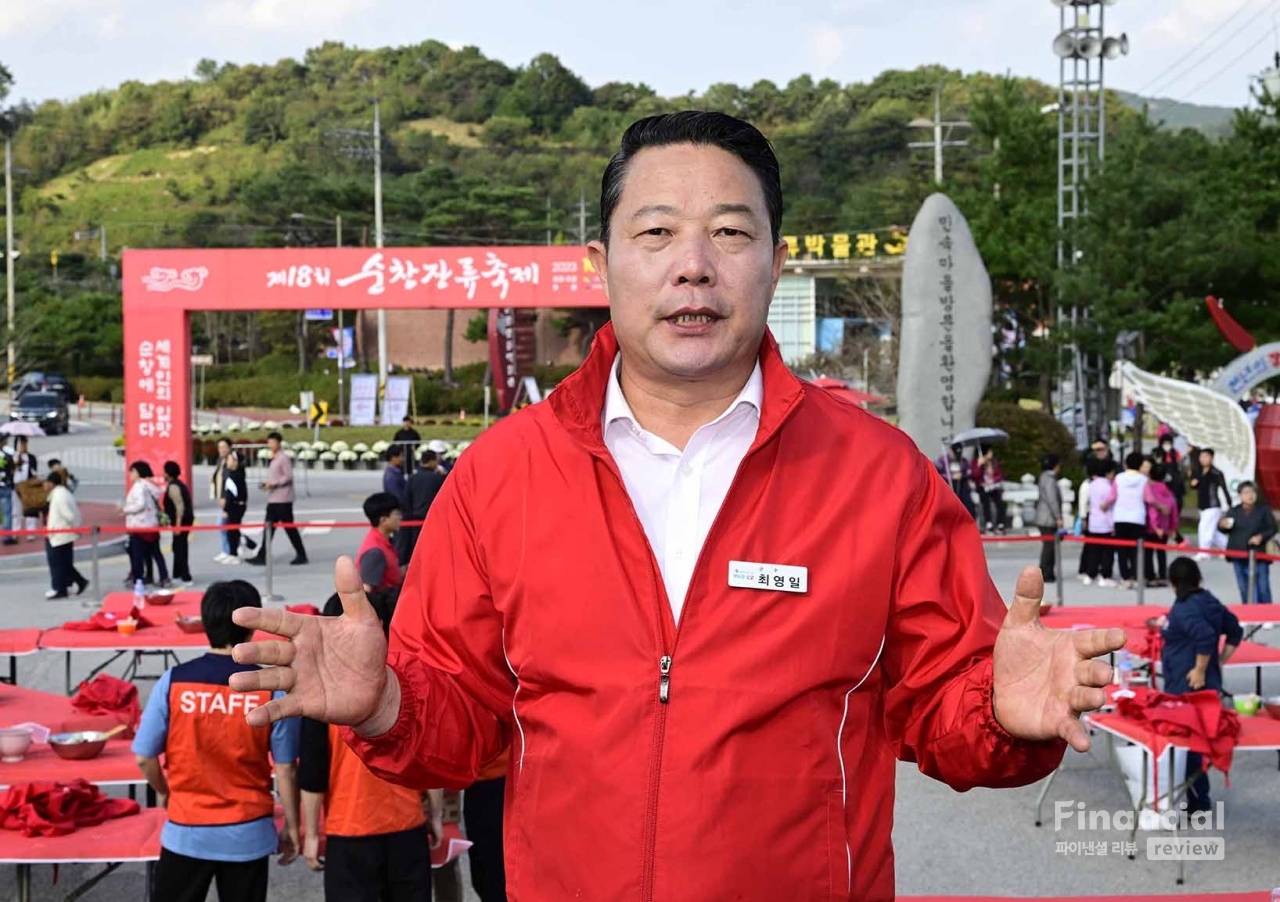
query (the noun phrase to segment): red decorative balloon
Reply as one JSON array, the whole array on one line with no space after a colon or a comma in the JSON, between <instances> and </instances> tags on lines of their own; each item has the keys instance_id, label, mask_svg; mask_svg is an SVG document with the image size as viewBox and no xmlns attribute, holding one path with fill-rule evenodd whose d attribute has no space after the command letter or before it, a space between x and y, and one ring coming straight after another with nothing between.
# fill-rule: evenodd
<instances>
[{"instance_id":1,"label":"red decorative balloon","mask_svg":"<svg viewBox=\"0 0 1280 902\"><path fill-rule=\"evenodd\" d=\"M1280 507L1280 405L1273 404L1262 407L1255 423L1255 432L1257 451L1257 481L1265 498L1273 508Z\"/></svg>"}]
</instances>

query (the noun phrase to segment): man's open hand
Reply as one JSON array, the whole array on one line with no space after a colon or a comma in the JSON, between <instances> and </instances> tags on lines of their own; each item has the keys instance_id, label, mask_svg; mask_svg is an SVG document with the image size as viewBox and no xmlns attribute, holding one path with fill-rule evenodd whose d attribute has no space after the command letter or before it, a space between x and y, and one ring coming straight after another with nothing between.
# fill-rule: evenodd
<instances>
[{"instance_id":1,"label":"man's open hand","mask_svg":"<svg viewBox=\"0 0 1280 902\"><path fill-rule=\"evenodd\" d=\"M286 717L303 716L328 723L354 726L365 722L377 712L387 686L386 666L387 644L381 621L366 596L352 558L343 555L335 565L335 585L344 609L341 617L321 617L274 609L243 607L233 613L234 622L246 628L265 631L283 637L283 641L257 641L237 645L232 654L238 663L273 665L263 669L239 672L230 677L230 687L237 691L284 690L287 695L249 712L246 718L251 725L263 726Z\"/></svg>"},{"instance_id":2,"label":"man's open hand","mask_svg":"<svg viewBox=\"0 0 1280 902\"><path fill-rule=\"evenodd\" d=\"M1112 667L1094 658L1122 649L1127 639L1122 629L1067 631L1046 629L1038 616L1045 586L1039 569L1030 566L1021 573L1010 608L995 643L993 659L993 700L996 719L1012 736L1033 741L1061 738L1082 753L1090 748L1089 736L1079 720L1080 714L1100 708L1105 702L1105 688L1112 680Z\"/></svg>"}]
</instances>

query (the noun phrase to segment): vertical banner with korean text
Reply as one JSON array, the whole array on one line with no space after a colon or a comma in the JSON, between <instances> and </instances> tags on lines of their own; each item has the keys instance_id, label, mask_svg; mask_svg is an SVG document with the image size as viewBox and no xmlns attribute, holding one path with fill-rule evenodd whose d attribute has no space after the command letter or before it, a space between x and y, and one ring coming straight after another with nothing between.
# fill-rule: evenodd
<instances>
[{"instance_id":1,"label":"vertical banner with korean text","mask_svg":"<svg viewBox=\"0 0 1280 902\"><path fill-rule=\"evenodd\" d=\"M374 374L352 374L350 384L350 426L375 426L378 397L378 376Z\"/></svg>"},{"instance_id":2,"label":"vertical banner with korean text","mask_svg":"<svg viewBox=\"0 0 1280 902\"><path fill-rule=\"evenodd\" d=\"M412 378L408 376L389 376L386 381L386 385L383 395L381 425L399 425L408 414L409 404L412 385Z\"/></svg>"},{"instance_id":3,"label":"vertical banner with korean text","mask_svg":"<svg viewBox=\"0 0 1280 902\"><path fill-rule=\"evenodd\" d=\"M190 344L185 310L151 308L137 311L125 318L124 337L126 399L124 416L127 464L145 460L158 475L166 461L174 460L184 467L184 477L191 478L185 471L190 459Z\"/></svg>"}]
</instances>

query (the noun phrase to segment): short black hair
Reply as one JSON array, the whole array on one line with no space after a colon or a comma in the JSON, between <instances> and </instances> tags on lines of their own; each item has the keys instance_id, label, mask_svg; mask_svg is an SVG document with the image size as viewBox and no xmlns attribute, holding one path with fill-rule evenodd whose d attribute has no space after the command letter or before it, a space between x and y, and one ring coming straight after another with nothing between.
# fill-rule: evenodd
<instances>
[{"instance_id":1,"label":"short black hair","mask_svg":"<svg viewBox=\"0 0 1280 902\"><path fill-rule=\"evenodd\" d=\"M399 457L403 457L403 446L396 444L388 447L385 453L385 460L390 461L395 458Z\"/></svg>"},{"instance_id":2,"label":"short black hair","mask_svg":"<svg viewBox=\"0 0 1280 902\"><path fill-rule=\"evenodd\" d=\"M283 437L281 433L277 431L273 431L267 434L267 440L275 440L279 442L283 442Z\"/></svg>"},{"instance_id":3,"label":"short black hair","mask_svg":"<svg viewBox=\"0 0 1280 902\"><path fill-rule=\"evenodd\" d=\"M427 463L438 460L438 456L436 452L430 449L426 449L421 453L420 458L423 463Z\"/></svg>"},{"instance_id":4,"label":"short black hair","mask_svg":"<svg viewBox=\"0 0 1280 902\"><path fill-rule=\"evenodd\" d=\"M385 634L389 634L389 629L398 599L400 587L385 589L367 593L367 598L381 621ZM335 592L327 600L322 611L322 616L329 617L341 616L343 612L340 596Z\"/></svg>"},{"instance_id":5,"label":"short black hair","mask_svg":"<svg viewBox=\"0 0 1280 902\"><path fill-rule=\"evenodd\" d=\"M411 416L407 415L402 418L402 423L412 424L413 420Z\"/></svg>"},{"instance_id":6,"label":"short black hair","mask_svg":"<svg viewBox=\"0 0 1280 902\"><path fill-rule=\"evenodd\" d=\"M376 528L384 518L389 516L395 511L401 510L401 504L394 494L386 492L377 492L367 497L363 503L363 510L371 525Z\"/></svg>"},{"instance_id":7,"label":"short black hair","mask_svg":"<svg viewBox=\"0 0 1280 902\"><path fill-rule=\"evenodd\" d=\"M717 147L737 157L756 174L763 192L774 244L780 240L783 205L779 163L768 139L754 126L744 120L719 112L688 110L643 118L630 125L622 136L619 148L607 165L602 178L600 204L600 240L607 248L610 237L610 219L619 202L627 169L632 158L644 148L688 144Z\"/></svg>"},{"instance_id":8,"label":"short black hair","mask_svg":"<svg viewBox=\"0 0 1280 902\"><path fill-rule=\"evenodd\" d=\"M1146 458L1141 452L1134 451L1127 455L1125 459L1125 465L1127 469L1136 470L1140 469Z\"/></svg>"},{"instance_id":9,"label":"short black hair","mask_svg":"<svg viewBox=\"0 0 1280 902\"><path fill-rule=\"evenodd\" d=\"M229 447L229 449L233 447L233 444L230 438L226 436L222 436L216 440L216 444L220 444L225 442Z\"/></svg>"},{"instance_id":10,"label":"short black hair","mask_svg":"<svg viewBox=\"0 0 1280 902\"><path fill-rule=\"evenodd\" d=\"M55 486L59 486L63 484L63 482L61 474L51 469L46 475L45 480L46 481Z\"/></svg>"},{"instance_id":11,"label":"short black hair","mask_svg":"<svg viewBox=\"0 0 1280 902\"><path fill-rule=\"evenodd\" d=\"M56 466L61 466L61 460L57 458L50 458L47 462L47 466L51 469Z\"/></svg>"},{"instance_id":12,"label":"short black hair","mask_svg":"<svg viewBox=\"0 0 1280 902\"><path fill-rule=\"evenodd\" d=\"M1104 477L1109 477L1117 473L1118 469L1118 465L1114 460L1110 458L1100 462L1101 464L1100 471Z\"/></svg>"},{"instance_id":13,"label":"short black hair","mask_svg":"<svg viewBox=\"0 0 1280 902\"><path fill-rule=\"evenodd\" d=\"M258 590L245 580L233 580L212 583L206 590L201 601L201 618L206 635L212 648L226 648L248 640L253 632L232 622L232 612L243 607L261 607L261 600Z\"/></svg>"},{"instance_id":14,"label":"short black hair","mask_svg":"<svg viewBox=\"0 0 1280 902\"><path fill-rule=\"evenodd\" d=\"M1163 463L1154 463L1149 475L1151 480L1161 483L1165 481L1167 473L1166 465Z\"/></svg>"},{"instance_id":15,"label":"short black hair","mask_svg":"<svg viewBox=\"0 0 1280 902\"><path fill-rule=\"evenodd\" d=\"M1209 447L1204 447L1199 449L1199 453L1204 454L1208 454L1211 458L1215 456L1215 452L1213 448Z\"/></svg>"},{"instance_id":16,"label":"short black hair","mask_svg":"<svg viewBox=\"0 0 1280 902\"><path fill-rule=\"evenodd\" d=\"M163 467L164 474L173 479L178 479L181 474L181 467L176 461L166 461Z\"/></svg>"},{"instance_id":17,"label":"short black hair","mask_svg":"<svg viewBox=\"0 0 1280 902\"><path fill-rule=\"evenodd\" d=\"M1046 471L1050 471L1054 469L1060 464L1061 460L1060 456L1055 453L1047 453L1042 459L1042 470Z\"/></svg>"},{"instance_id":18,"label":"short black hair","mask_svg":"<svg viewBox=\"0 0 1280 902\"><path fill-rule=\"evenodd\" d=\"M140 478L149 479L153 478L154 472L147 461L136 461L130 466L130 470L136 471Z\"/></svg>"},{"instance_id":19,"label":"short black hair","mask_svg":"<svg viewBox=\"0 0 1280 902\"><path fill-rule=\"evenodd\" d=\"M1245 480L1239 483L1236 488L1237 494L1241 493L1246 489L1251 489L1255 491L1255 494L1258 491L1257 486L1253 481Z\"/></svg>"},{"instance_id":20,"label":"short black hair","mask_svg":"<svg viewBox=\"0 0 1280 902\"><path fill-rule=\"evenodd\" d=\"M1196 562L1190 557L1180 556L1170 563L1168 571L1168 576L1170 583L1178 597L1184 596L1201 587L1202 583L1201 571Z\"/></svg>"}]
</instances>

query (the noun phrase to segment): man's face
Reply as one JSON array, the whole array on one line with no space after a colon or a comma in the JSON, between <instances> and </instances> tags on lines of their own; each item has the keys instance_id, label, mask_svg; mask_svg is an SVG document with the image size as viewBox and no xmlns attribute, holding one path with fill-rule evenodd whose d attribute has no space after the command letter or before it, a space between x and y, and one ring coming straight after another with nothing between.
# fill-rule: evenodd
<instances>
[{"instance_id":1,"label":"man's face","mask_svg":"<svg viewBox=\"0 0 1280 902\"><path fill-rule=\"evenodd\" d=\"M402 512L398 510L394 510L389 515L384 518L383 523L387 533L393 533L399 530L402 520Z\"/></svg>"},{"instance_id":2,"label":"man's face","mask_svg":"<svg viewBox=\"0 0 1280 902\"><path fill-rule=\"evenodd\" d=\"M280 441L270 437L267 441L268 448L273 455L278 452L281 445Z\"/></svg>"},{"instance_id":3,"label":"man's face","mask_svg":"<svg viewBox=\"0 0 1280 902\"><path fill-rule=\"evenodd\" d=\"M1106 445L1102 443L1094 443L1092 447L1093 452L1098 459L1103 459L1106 457L1108 449Z\"/></svg>"},{"instance_id":4,"label":"man's face","mask_svg":"<svg viewBox=\"0 0 1280 902\"><path fill-rule=\"evenodd\" d=\"M647 378L662 382L694 381L712 377L733 364L755 359L765 327L769 305L787 253L785 242L773 243L763 190L754 172L735 156L719 148L682 144L641 150L629 161L620 198L611 220L609 249L594 241L589 248L592 263L601 274L611 309L612 320L627 366Z\"/></svg>"},{"instance_id":5,"label":"man's face","mask_svg":"<svg viewBox=\"0 0 1280 902\"><path fill-rule=\"evenodd\" d=\"M1152 461L1148 459L1144 459L1140 466L1140 472L1145 475L1149 475L1152 468Z\"/></svg>"},{"instance_id":6,"label":"man's face","mask_svg":"<svg viewBox=\"0 0 1280 902\"><path fill-rule=\"evenodd\" d=\"M1257 491L1251 487L1247 487L1240 490L1240 498L1242 503L1246 506L1252 507L1257 501Z\"/></svg>"},{"instance_id":7,"label":"man's face","mask_svg":"<svg viewBox=\"0 0 1280 902\"><path fill-rule=\"evenodd\" d=\"M1201 467L1207 469L1213 464L1213 455L1208 452L1201 451L1198 457Z\"/></svg>"}]
</instances>

